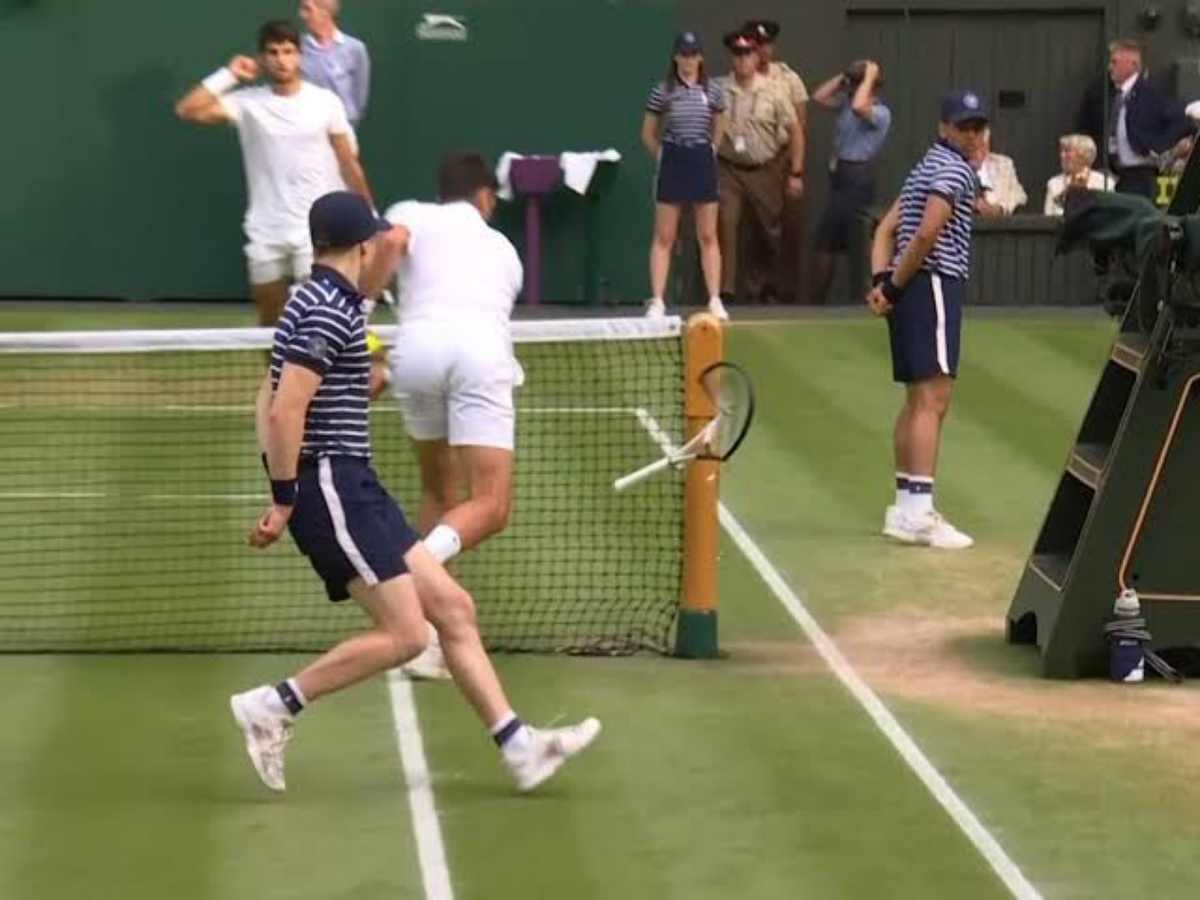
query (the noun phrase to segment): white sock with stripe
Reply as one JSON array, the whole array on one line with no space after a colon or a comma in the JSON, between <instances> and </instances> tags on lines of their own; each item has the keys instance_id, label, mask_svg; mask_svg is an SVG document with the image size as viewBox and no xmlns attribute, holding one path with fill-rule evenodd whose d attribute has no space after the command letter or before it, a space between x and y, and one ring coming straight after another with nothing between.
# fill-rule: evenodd
<instances>
[{"instance_id":1,"label":"white sock with stripe","mask_svg":"<svg viewBox=\"0 0 1200 900\"><path fill-rule=\"evenodd\" d=\"M906 515L917 516L930 512L933 508L934 478L925 476L909 476L907 491L904 495L901 504L901 508Z\"/></svg>"}]
</instances>

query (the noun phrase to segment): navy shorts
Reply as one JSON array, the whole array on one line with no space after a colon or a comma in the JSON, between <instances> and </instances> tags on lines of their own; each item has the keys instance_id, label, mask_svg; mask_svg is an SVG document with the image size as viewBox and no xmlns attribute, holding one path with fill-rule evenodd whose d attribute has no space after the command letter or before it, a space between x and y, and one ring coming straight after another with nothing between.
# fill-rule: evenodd
<instances>
[{"instance_id":1,"label":"navy shorts","mask_svg":"<svg viewBox=\"0 0 1200 900\"><path fill-rule=\"evenodd\" d=\"M657 178L656 202L676 205L700 203L714 203L718 201L718 176L716 154L711 144L706 143L686 146L664 142L661 147Z\"/></svg>"},{"instance_id":2,"label":"navy shorts","mask_svg":"<svg viewBox=\"0 0 1200 900\"><path fill-rule=\"evenodd\" d=\"M908 285L887 318L891 347L894 381L909 384L940 375L956 376L959 361L962 317L965 294L965 281L921 271Z\"/></svg>"},{"instance_id":3,"label":"navy shorts","mask_svg":"<svg viewBox=\"0 0 1200 900\"><path fill-rule=\"evenodd\" d=\"M349 598L348 583L359 577L370 587L407 572L404 555L420 539L407 522L401 509L382 486L367 460L358 457L336 456L301 461L298 474L299 488L297 499L288 527L297 546L324 582L329 599L338 602Z\"/></svg>"}]
</instances>

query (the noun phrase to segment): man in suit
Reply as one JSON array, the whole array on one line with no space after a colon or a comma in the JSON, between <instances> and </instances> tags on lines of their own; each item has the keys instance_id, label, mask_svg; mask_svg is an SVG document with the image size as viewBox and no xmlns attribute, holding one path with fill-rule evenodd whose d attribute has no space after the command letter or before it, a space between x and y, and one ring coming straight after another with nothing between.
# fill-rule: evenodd
<instances>
[{"instance_id":1,"label":"man in suit","mask_svg":"<svg viewBox=\"0 0 1200 900\"><path fill-rule=\"evenodd\" d=\"M1141 44L1129 38L1111 42L1107 82L1097 82L1086 93L1079 115L1079 131L1090 136L1104 152L1109 167L1117 177L1116 190L1155 199L1159 155L1174 150L1177 155L1185 155L1189 147L1187 143L1193 129L1180 104L1164 94L1144 73Z\"/></svg>"}]
</instances>

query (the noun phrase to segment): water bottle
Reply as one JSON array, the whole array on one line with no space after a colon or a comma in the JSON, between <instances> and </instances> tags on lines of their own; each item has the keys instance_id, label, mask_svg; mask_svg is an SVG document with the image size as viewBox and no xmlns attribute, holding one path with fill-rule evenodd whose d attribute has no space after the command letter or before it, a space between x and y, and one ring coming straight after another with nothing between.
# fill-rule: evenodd
<instances>
[{"instance_id":1,"label":"water bottle","mask_svg":"<svg viewBox=\"0 0 1200 900\"><path fill-rule=\"evenodd\" d=\"M1140 617L1140 602L1136 591L1130 587L1121 591L1114 604L1114 614L1116 618L1109 630L1110 652L1110 676L1115 681L1125 683L1143 682L1145 657L1141 637L1131 632L1142 630L1145 624Z\"/></svg>"}]
</instances>

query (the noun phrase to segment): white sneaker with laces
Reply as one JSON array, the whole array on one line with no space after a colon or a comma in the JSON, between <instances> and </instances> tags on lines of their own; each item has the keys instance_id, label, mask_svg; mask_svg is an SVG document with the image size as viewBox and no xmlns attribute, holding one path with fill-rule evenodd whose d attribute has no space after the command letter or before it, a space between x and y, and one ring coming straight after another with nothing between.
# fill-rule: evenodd
<instances>
[{"instance_id":1,"label":"white sneaker with laces","mask_svg":"<svg viewBox=\"0 0 1200 900\"><path fill-rule=\"evenodd\" d=\"M264 685L246 692L233 695L230 699L230 706L235 719L245 738L247 752L260 778L268 788L281 792L285 790L283 753L292 732L292 720L290 716L278 714L267 705L267 692L274 691L272 687Z\"/></svg>"},{"instance_id":2,"label":"white sneaker with laces","mask_svg":"<svg viewBox=\"0 0 1200 900\"><path fill-rule=\"evenodd\" d=\"M967 549L975 544L971 537L957 529L934 509L914 517L900 512L897 530L903 535L912 534L911 543L917 543L939 549ZM907 537L896 535L903 541Z\"/></svg>"},{"instance_id":3,"label":"white sneaker with laces","mask_svg":"<svg viewBox=\"0 0 1200 900\"><path fill-rule=\"evenodd\" d=\"M437 632L433 627L429 626L429 641L425 650L415 657L400 666L400 671L411 679L418 680L449 680L453 677L446 664L444 655Z\"/></svg>"},{"instance_id":4,"label":"white sneaker with laces","mask_svg":"<svg viewBox=\"0 0 1200 900\"><path fill-rule=\"evenodd\" d=\"M730 317L723 302L719 296L715 296L709 299L708 308L709 312L721 321L729 321Z\"/></svg>"},{"instance_id":5,"label":"white sneaker with laces","mask_svg":"<svg viewBox=\"0 0 1200 900\"><path fill-rule=\"evenodd\" d=\"M601 724L596 718L588 718L577 724L559 728L541 729L525 726L530 734L525 746L518 750L502 750L502 759L514 778L520 791L527 792L534 789L548 779L570 758L578 754L591 744L601 731Z\"/></svg>"},{"instance_id":6,"label":"white sneaker with laces","mask_svg":"<svg viewBox=\"0 0 1200 900\"><path fill-rule=\"evenodd\" d=\"M659 298L652 298L646 301L645 312L646 318L661 318L665 317L666 311L665 304L663 300Z\"/></svg>"}]
</instances>

